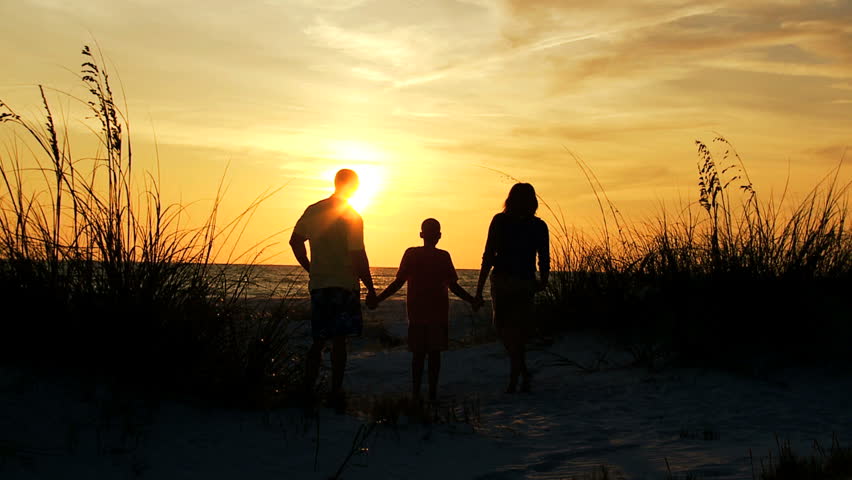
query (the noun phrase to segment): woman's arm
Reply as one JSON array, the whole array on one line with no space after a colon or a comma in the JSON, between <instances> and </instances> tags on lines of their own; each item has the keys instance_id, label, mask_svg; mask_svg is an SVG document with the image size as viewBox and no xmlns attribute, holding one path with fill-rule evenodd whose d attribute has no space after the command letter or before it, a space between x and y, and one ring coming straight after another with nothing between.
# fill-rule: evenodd
<instances>
[{"instance_id":1,"label":"woman's arm","mask_svg":"<svg viewBox=\"0 0 852 480\"><path fill-rule=\"evenodd\" d=\"M489 227L486 243L483 255L481 268L476 291L476 298L481 299L486 281L489 273L494 264L494 260L496 256L496 231L497 215L492 220Z\"/></svg>"},{"instance_id":2,"label":"woman's arm","mask_svg":"<svg viewBox=\"0 0 852 480\"><path fill-rule=\"evenodd\" d=\"M538 287L539 290L544 290L547 286L549 280L550 266L549 230L548 229L547 224L542 221L542 232L538 242L537 252L538 256L538 261L540 280Z\"/></svg>"}]
</instances>

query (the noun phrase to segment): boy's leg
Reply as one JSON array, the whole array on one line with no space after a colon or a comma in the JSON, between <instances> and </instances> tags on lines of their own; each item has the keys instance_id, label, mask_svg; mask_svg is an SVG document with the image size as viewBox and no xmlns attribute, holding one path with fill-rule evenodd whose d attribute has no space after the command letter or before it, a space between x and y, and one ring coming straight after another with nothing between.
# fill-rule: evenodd
<instances>
[{"instance_id":1,"label":"boy's leg","mask_svg":"<svg viewBox=\"0 0 852 480\"><path fill-rule=\"evenodd\" d=\"M527 368L526 359L526 347L525 342L519 340L517 348L518 352L519 366L520 374L526 377L529 373Z\"/></svg>"},{"instance_id":2,"label":"boy's leg","mask_svg":"<svg viewBox=\"0 0 852 480\"><path fill-rule=\"evenodd\" d=\"M526 345L525 341L521 340L518 345L518 357L520 374L522 377L522 381L520 390L523 392L530 392L531 388L531 376L528 370L526 362Z\"/></svg>"},{"instance_id":3,"label":"boy's leg","mask_svg":"<svg viewBox=\"0 0 852 480\"><path fill-rule=\"evenodd\" d=\"M413 352L412 363L412 395L417 398L420 394L420 390L422 381L423 371L426 356L425 352Z\"/></svg>"},{"instance_id":4,"label":"boy's leg","mask_svg":"<svg viewBox=\"0 0 852 480\"><path fill-rule=\"evenodd\" d=\"M437 386L441 364L441 351L432 351L428 353L429 359L429 396L430 400L436 400L437 396Z\"/></svg>"},{"instance_id":5,"label":"boy's leg","mask_svg":"<svg viewBox=\"0 0 852 480\"><path fill-rule=\"evenodd\" d=\"M333 338L332 361L332 393L342 393L342 388L343 378L345 370L347 357L347 353L346 336L336 336Z\"/></svg>"},{"instance_id":6,"label":"boy's leg","mask_svg":"<svg viewBox=\"0 0 852 480\"><path fill-rule=\"evenodd\" d=\"M322 351L324 347L325 342L324 340L315 338L307 354L306 362L305 383L305 392L309 394L313 391L319 371Z\"/></svg>"}]
</instances>

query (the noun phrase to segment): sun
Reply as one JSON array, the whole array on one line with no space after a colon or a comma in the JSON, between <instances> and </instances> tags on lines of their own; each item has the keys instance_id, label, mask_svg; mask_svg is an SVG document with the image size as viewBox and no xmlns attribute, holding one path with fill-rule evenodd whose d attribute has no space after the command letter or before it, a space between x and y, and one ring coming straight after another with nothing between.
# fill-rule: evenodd
<instances>
[{"instance_id":1,"label":"sun","mask_svg":"<svg viewBox=\"0 0 852 480\"><path fill-rule=\"evenodd\" d=\"M337 162L336 167L327 171L324 177L333 179L337 171L342 168L350 168L358 174L359 180L359 187L355 194L349 200L350 205L357 211L362 214L368 209L375 198L381 191L385 182L386 172L380 162L384 159L384 154L376 148L367 143L354 141L335 141L328 143L330 156Z\"/></svg>"},{"instance_id":2,"label":"sun","mask_svg":"<svg viewBox=\"0 0 852 480\"><path fill-rule=\"evenodd\" d=\"M359 179L359 187L355 194L349 200L350 205L359 213L363 213L370 205L381 190L383 181L381 167L374 165L357 165L350 167L358 173Z\"/></svg>"}]
</instances>

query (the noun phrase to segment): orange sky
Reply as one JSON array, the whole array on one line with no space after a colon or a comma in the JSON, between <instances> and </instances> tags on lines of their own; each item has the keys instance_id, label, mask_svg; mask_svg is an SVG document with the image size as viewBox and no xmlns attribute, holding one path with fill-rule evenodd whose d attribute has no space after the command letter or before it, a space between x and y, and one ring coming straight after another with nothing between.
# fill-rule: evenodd
<instances>
[{"instance_id":1,"label":"orange sky","mask_svg":"<svg viewBox=\"0 0 852 480\"><path fill-rule=\"evenodd\" d=\"M841 159L845 146L852 145L852 3L845 1L644 1L470 0L444 1L357 0L223 1L16 0L0 2L0 16L6 20L0 34L0 97L21 113L36 114L40 104L34 84L41 83L81 95L85 92L75 78L82 45L98 40L127 96L138 164L153 166L153 138L157 139L165 195L172 200L209 202L223 173L229 186L223 216L233 215L263 190L287 186L258 210L246 238L252 242L292 226L305 206L329 194L333 172L344 165L358 170L375 192L364 210L368 251L373 265L396 266L406 246L417 244L419 223L425 217L437 217L444 225L444 246L461 269L477 267L488 224L511 184L492 168L533 183L545 200L565 211L568 222L584 229L597 223L595 199L565 148L575 151L594 169L610 196L628 218L645 219L663 203L674 205L697 198L695 138L710 140L717 131L729 137L744 158L759 194L782 190L789 167L793 195L801 195ZM293 263L283 235L270 250L272 263ZM85 132L79 121L68 121L72 134Z\"/></svg>"}]
</instances>

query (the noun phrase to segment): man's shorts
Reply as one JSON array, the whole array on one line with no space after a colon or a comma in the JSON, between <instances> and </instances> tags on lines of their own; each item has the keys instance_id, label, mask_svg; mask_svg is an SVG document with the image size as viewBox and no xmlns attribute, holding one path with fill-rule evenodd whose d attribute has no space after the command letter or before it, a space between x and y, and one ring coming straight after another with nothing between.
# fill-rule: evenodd
<instances>
[{"instance_id":1,"label":"man's shorts","mask_svg":"<svg viewBox=\"0 0 852 480\"><path fill-rule=\"evenodd\" d=\"M311 290L311 304L312 318L311 323L313 339L329 339L339 336L360 336L362 332L362 319L359 289L352 290L336 287L330 287Z\"/></svg>"}]
</instances>

